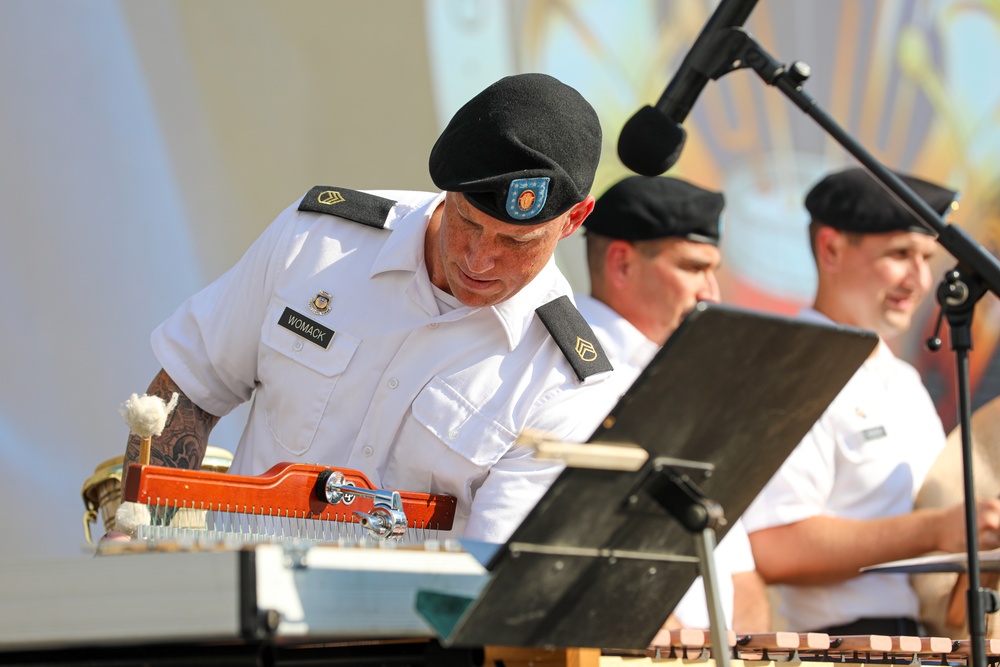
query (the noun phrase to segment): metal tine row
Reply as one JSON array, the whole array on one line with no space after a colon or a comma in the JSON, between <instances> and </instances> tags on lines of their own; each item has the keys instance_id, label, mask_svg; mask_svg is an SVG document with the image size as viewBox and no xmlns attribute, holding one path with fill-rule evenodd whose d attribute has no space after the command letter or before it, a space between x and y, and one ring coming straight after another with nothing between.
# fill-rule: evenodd
<instances>
[{"instance_id":1,"label":"metal tine row","mask_svg":"<svg viewBox=\"0 0 1000 667\"><path fill-rule=\"evenodd\" d=\"M301 543L375 544L412 546L439 539L439 531L432 527L409 528L400 539L383 541L375 537L347 515L340 520L320 520L277 514L272 515L197 509L150 505L151 525L137 527L137 538L153 541L176 541L184 543L236 545L254 543L288 542Z\"/></svg>"}]
</instances>

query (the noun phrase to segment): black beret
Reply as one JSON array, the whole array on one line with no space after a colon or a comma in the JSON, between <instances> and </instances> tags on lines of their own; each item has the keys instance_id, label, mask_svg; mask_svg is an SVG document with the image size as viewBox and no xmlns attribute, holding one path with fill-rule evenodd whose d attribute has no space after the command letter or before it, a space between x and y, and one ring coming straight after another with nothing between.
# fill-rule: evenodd
<instances>
[{"instance_id":1,"label":"black beret","mask_svg":"<svg viewBox=\"0 0 1000 667\"><path fill-rule=\"evenodd\" d=\"M829 174L813 187L805 198L805 206L815 221L842 231L860 233L883 233L895 231L910 231L933 235L933 231L928 228L891 193L887 190L865 169L857 167ZM942 216L953 207L957 196L956 192L918 178L897 172L893 172L935 211Z\"/></svg>"},{"instance_id":2,"label":"black beret","mask_svg":"<svg viewBox=\"0 0 1000 667\"><path fill-rule=\"evenodd\" d=\"M612 238L633 241L677 237L718 246L720 235L720 216L726 201L721 193L710 191L676 178L663 177L631 176L620 181L607 190L597 201L593 212L585 220L583 225L589 231Z\"/></svg>"},{"instance_id":3,"label":"black beret","mask_svg":"<svg viewBox=\"0 0 1000 667\"><path fill-rule=\"evenodd\" d=\"M505 77L488 87L458 110L438 139L430 153L429 168L431 179L441 190L462 193L479 210L504 222L529 225L545 222L559 216L588 196L601 154L602 131L596 111L577 91L549 75L530 73Z\"/></svg>"}]
</instances>

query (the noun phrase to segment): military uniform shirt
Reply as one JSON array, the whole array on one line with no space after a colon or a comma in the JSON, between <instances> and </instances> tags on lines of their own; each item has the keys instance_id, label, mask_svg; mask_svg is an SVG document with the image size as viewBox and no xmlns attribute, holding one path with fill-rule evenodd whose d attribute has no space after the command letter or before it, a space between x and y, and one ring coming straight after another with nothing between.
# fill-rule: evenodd
<instances>
[{"instance_id":1,"label":"military uniform shirt","mask_svg":"<svg viewBox=\"0 0 1000 667\"><path fill-rule=\"evenodd\" d=\"M820 515L862 520L899 515L912 511L919 488L946 440L937 411L915 368L896 357L885 343L880 341L873 356L866 360L743 515L749 533L769 527L789 524ZM779 612L787 618L791 630L806 631L852 622L863 617L918 617L919 602L905 574L864 574L844 582L822 586L778 585ZM804 319L829 323L829 319L811 309L802 312Z\"/></svg>"},{"instance_id":2,"label":"military uniform shirt","mask_svg":"<svg viewBox=\"0 0 1000 667\"><path fill-rule=\"evenodd\" d=\"M565 440L586 441L613 406L616 397L603 388L606 372L580 381L534 310L571 289L552 261L516 295L490 308L459 307L441 314L424 263L424 238L428 219L445 195L388 191L376 194L394 200L383 229L290 206L267 229L233 268L187 301L152 334L153 349L162 366L197 406L220 417L253 396L254 401L230 471L257 476L278 462L305 462L360 470L379 488L450 494L458 498L454 535L502 543L561 471L561 464L534 459L530 450L513 444L524 427L539 428Z\"/></svg>"},{"instance_id":3,"label":"military uniform shirt","mask_svg":"<svg viewBox=\"0 0 1000 667\"><path fill-rule=\"evenodd\" d=\"M626 388L631 385L660 349L656 343L648 339L626 319L604 303L588 295L576 294L577 307L593 329L615 368L615 383ZM756 569L746 530L741 520L737 520L719 543L714 552L720 600L728 627L732 627L734 608L734 587L732 577L735 573L752 571ZM699 575L672 612L684 628L709 628L709 620L703 581Z\"/></svg>"}]
</instances>

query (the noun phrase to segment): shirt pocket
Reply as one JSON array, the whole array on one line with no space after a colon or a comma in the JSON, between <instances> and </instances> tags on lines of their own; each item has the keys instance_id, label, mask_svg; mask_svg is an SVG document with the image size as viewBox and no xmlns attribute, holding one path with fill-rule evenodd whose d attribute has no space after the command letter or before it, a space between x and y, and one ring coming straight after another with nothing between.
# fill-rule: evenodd
<instances>
[{"instance_id":1,"label":"shirt pocket","mask_svg":"<svg viewBox=\"0 0 1000 667\"><path fill-rule=\"evenodd\" d=\"M481 412L460 393L439 377L434 377L418 395L411 406L411 415L405 424L398 440L399 444L424 442L415 455L405 462L411 475L419 469L425 467L423 478L430 480L430 491L455 495L461 502L469 503L491 467L513 446L515 435L511 430ZM461 510L468 511L468 505Z\"/></svg>"},{"instance_id":2,"label":"shirt pocket","mask_svg":"<svg viewBox=\"0 0 1000 667\"><path fill-rule=\"evenodd\" d=\"M327 349L314 343L304 335L300 335L280 325L279 321L288 306L280 302L273 306L262 332L262 343L259 367L259 384L255 399L264 413L266 425L278 445L289 453L300 455L310 448L337 384L360 344L360 340L337 327L335 322L323 322L322 326L334 331L333 337ZM316 320L295 311L298 316L312 321Z\"/></svg>"}]
</instances>

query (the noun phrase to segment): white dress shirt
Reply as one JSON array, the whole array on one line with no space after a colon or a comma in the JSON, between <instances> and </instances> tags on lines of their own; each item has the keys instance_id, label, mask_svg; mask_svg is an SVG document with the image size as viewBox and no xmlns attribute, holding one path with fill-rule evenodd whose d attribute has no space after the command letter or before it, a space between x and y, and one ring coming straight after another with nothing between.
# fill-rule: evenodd
<instances>
[{"instance_id":1,"label":"white dress shirt","mask_svg":"<svg viewBox=\"0 0 1000 667\"><path fill-rule=\"evenodd\" d=\"M885 343L880 341L874 355L866 360L743 515L749 533L769 527L790 524L821 514L852 519L869 519L899 515L912 511L916 494L946 439L937 411L915 368L896 357ZM807 631L847 623L866 617L918 617L919 602L905 574L864 574L844 582L822 586L777 585L781 614L788 619L790 630ZM801 316L812 321L831 322L819 313L808 308Z\"/></svg>"},{"instance_id":2,"label":"white dress shirt","mask_svg":"<svg viewBox=\"0 0 1000 667\"><path fill-rule=\"evenodd\" d=\"M527 449L513 446L516 437L526 426L547 431L564 440L585 441L616 402L598 374L581 383L534 310L571 290L552 260L518 293L492 308L457 307L442 313L423 261L426 224L444 194L383 191L374 194L397 201L382 229L324 214L299 211L296 202L279 215L233 268L187 301L152 334L153 349L162 366L197 406L219 417L253 397L253 405L230 472L257 476L279 462L306 462L360 470L379 488L449 494L459 499L453 535L503 543L562 469L561 464L535 459ZM328 313L313 313L309 304L321 291L330 294Z\"/></svg>"}]
</instances>

